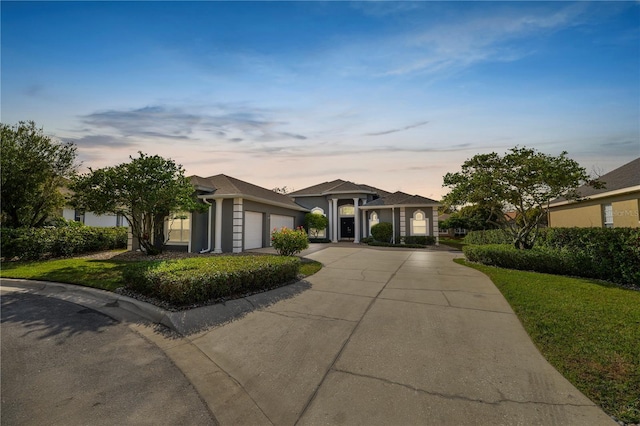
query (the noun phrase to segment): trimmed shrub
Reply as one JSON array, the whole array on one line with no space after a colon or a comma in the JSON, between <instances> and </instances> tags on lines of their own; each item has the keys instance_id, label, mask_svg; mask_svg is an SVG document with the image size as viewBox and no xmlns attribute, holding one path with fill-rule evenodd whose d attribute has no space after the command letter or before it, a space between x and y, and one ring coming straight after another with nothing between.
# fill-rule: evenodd
<instances>
[{"instance_id":1,"label":"trimmed shrub","mask_svg":"<svg viewBox=\"0 0 640 426\"><path fill-rule=\"evenodd\" d=\"M188 258L179 260L140 262L127 266L123 272L123 277L126 287L136 292L163 300L176 305L185 305L265 290L286 284L297 277L300 260L294 257L274 256L215 256L203 258Z\"/></svg>"},{"instance_id":2,"label":"trimmed shrub","mask_svg":"<svg viewBox=\"0 0 640 426\"><path fill-rule=\"evenodd\" d=\"M423 248L427 247L425 245L417 244L400 244L388 243L376 241L372 241L368 243L366 243L370 246L387 247L408 248Z\"/></svg>"},{"instance_id":3,"label":"trimmed shrub","mask_svg":"<svg viewBox=\"0 0 640 426\"><path fill-rule=\"evenodd\" d=\"M464 243L467 244L483 245L486 244L513 244L513 239L509 233L504 230L500 229L493 229L495 230L472 231L467 234L464 239Z\"/></svg>"},{"instance_id":4,"label":"trimmed shrub","mask_svg":"<svg viewBox=\"0 0 640 426\"><path fill-rule=\"evenodd\" d=\"M2 228L1 233L1 255L8 259L17 257L23 260L35 260L54 257L65 257L89 252L123 248L127 248L127 227L108 228L81 226L67 226L56 228L20 228L16 229Z\"/></svg>"},{"instance_id":5,"label":"trimmed shrub","mask_svg":"<svg viewBox=\"0 0 640 426\"><path fill-rule=\"evenodd\" d=\"M412 245L431 245L435 244L436 240L435 237L431 236L405 236L404 239L405 244Z\"/></svg>"},{"instance_id":6,"label":"trimmed shrub","mask_svg":"<svg viewBox=\"0 0 640 426\"><path fill-rule=\"evenodd\" d=\"M595 249L589 245L574 247L567 245L559 248L540 245L530 250L519 250L510 245L467 245L463 247L463 251L468 260L494 266L515 269L599 279L622 284L640 284L640 238L628 240L625 246L621 246L621 241L614 241L602 248Z\"/></svg>"},{"instance_id":7,"label":"trimmed shrub","mask_svg":"<svg viewBox=\"0 0 640 426\"><path fill-rule=\"evenodd\" d=\"M272 236L272 245L281 256L292 256L309 247L309 240L307 234L303 228L299 226L296 230L289 229L285 227L278 231L274 229Z\"/></svg>"},{"instance_id":8,"label":"trimmed shrub","mask_svg":"<svg viewBox=\"0 0 640 426\"><path fill-rule=\"evenodd\" d=\"M371 227L371 233L375 241L386 243L390 243L392 239L393 235L393 224L386 222L381 222L376 224Z\"/></svg>"},{"instance_id":9,"label":"trimmed shrub","mask_svg":"<svg viewBox=\"0 0 640 426\"><path fill-rule=\"evenodd\" d=\"M309 243L329 243L332 241L328 238L309 238Z\"/></svg>"}]
</instances>

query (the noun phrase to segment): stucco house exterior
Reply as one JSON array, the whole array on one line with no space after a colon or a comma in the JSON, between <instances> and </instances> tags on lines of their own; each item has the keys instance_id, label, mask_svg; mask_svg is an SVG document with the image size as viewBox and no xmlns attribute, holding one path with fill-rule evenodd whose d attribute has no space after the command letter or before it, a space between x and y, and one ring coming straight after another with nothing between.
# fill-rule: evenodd
<instances>
[{"instance_id":1,"label":"stucco house exterior","mask_svg":"<svg viewBox=\"0 0 640 426\"><path fill-rule=\"evenodd\" d=\"M595 189L589 186L584 186L578 189L582 200L576 201L569 201L563 198L559 198L549 203L549 227L640 227L640 157L598 178L605 183L605 188Z\"/></svg>"},{"instance_id":2,"label":"stucco house exterior","mask_svg":"<svg viewBox=\"0 0 640 426\"><path fill-rule=\"evenodd\" d=\"M222 174L208 177L191 176L191 180L199 199L210 207L206 213L187 213L173 217L167 223L168 247L193 252L236 253L255 248L270 247L272 230L284 227L293 228L304 225L305 214L311 212L328 216L329 227L319 234L319 238L329 238L332 242L345 241L359 243L362 238L370 235L371 226L380 222L389 222L393 224L395 241L399 243L404 236L423 235L438 237L438 202L425 197L398 192L392 193L370 186L337 179L292 192L286 195Z\"/></svg>"}]
</instances>

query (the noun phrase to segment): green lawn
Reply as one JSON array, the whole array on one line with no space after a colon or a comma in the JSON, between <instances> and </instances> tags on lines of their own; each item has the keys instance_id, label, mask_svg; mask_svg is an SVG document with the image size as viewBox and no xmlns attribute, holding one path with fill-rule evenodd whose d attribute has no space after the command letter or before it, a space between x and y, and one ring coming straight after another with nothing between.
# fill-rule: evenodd
<instances>
[{"instance_id":1,"label":"green lawn","mask_svg":"<svg viewBox=\"0 0 640 426\"><path fill-rule=\"evenodd\" d=\"M1 264L0 276L4 278L19 278L77 284L111 291L124 285L121 273L125 266L131 263L124 261L72 258L44 261L16 262L5 262Z\"/></svg>"},{"instance_id":2,"label":"green lawn","mask_svg":"<svg viewBox=\"0 0 640 426\"><path fill-rule=\"evenodd\" d=\"M462 239L444 238L440 237L439 240L440 244L445 245L451 247L455 249L462 250L462 248L465 244Z\"/></svg>"},{"instance_id":3,"label":"green lawn","mask_svg":"<svg viewBox=\"0 0 640 426\"><path fill-rule=\"evenodd\" d=\"M640 292L626 289L592 280L512 270L473 264L457 258L458 263L477 269L488 275L508 301L536 345L549 362L580 390L609 414L627 423L640 423Z\"/></svg>"}]
</instances>

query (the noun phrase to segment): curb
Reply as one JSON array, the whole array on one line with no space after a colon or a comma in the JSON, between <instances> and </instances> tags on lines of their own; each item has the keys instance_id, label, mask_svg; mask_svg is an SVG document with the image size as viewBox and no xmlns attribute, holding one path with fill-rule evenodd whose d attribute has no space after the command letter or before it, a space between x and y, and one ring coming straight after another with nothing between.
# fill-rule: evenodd
<instances>
[{"instance_id":1,"label":"curb","mask_svg":"<svg viewBox=\"0 0 640 426\"><path fill-rule=\"evenodd\" d=\"M268 291L221 303L180 311L168 311L149 303L126 296L103 290L71 284L24 279L2 278L0 282L0 286L7 290L15 288L31 293L48 297L53 297L80 305L95 310L119 321L126 322L140 322L141 319L152 323L161 325L183 336L199 332L206 328L218 326L239 318L253 311L270 305L280 300L292 297L309 288L310 284L304 280Z\"/></svg>"},{"instance_id":2,"label":"curb","mask_svg":"<svg viewBox=\"0 0 640 426\"><path fill-rule=\"evenodd\" d=\"M0 286L10 288L17 288L31 293L49 297L53 297L93 309L121 321L133 321L143 319L158 324L162 324L175 331L169 318L171 313L149 303L144 302L125 296L103 290L71 284L23 279L4 278L0 280Z\"/></svg>"}]
</instances>

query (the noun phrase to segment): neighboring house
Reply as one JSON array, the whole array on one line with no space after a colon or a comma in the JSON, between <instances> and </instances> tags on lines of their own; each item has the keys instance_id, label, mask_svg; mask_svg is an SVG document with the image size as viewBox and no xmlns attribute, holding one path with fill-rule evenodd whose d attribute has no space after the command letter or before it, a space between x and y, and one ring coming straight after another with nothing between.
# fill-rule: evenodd
<instances>
[{"instance_id":1,"label":"neighboring house","mask_svg":"<svg viewBox=\"0 0 640 426\"><path fill-rule=\"evenodd\" d=\"M445 228L439 227L439 236L448 238L455 237L464 237L469 231L464 228ZM448 213L444 213L439 215L439 223L441 223L448 219L452 215Z\"/></svg>"},{"instance_id":2,"label":"neighboring house","mask_svg":"<svg viewBox=\"0 0 640 426\"><path fill-rule=\"evenodd\" d=\"M79 222L87 226L101 227L105 227L128 226L128 222L122 215L110 214L98 215L92 212L86 212L83 210L76 209L68 205L67 205L62 209L58 211L58 215L69 221L74 221ZM60 187L60 192L68 199L74 193L66 186ZM67 179L67 185L69 182Z\"/></svg>"},{"instance_id":3,"label":"neighboring house","mask_svg":"<svg viewBox=\"0 0 640 426\"><path fill-rule=\"evenodd\" d=\"M105 227L128 226L128 222L122 215L108 214L100 215L90 212L86 212L69 207L62 208L61 216L67 220L80 222L87 226L101 227Z\"/></svg>"},{"instance_id":4,"label":"neighboring house","mask_svg":"<svg viewBox=\"0 0 640 426\"><path fill-rule=\"evenodd\" d=\"M581 201L569 201L563 198L559 198L550 202L549 207L549 227L640 227L640 157L600 177L599 180L605 183L605 188L595 189L589 186L580 187L578 191L581 197Z\"/></svg>"},{"instance_id":5,"label":"neighboring house","mask_svg":"<svg viewBox=\"0 0 640 426\"><path fill-rule=\"evenodd\" d=\"M335 242L344 241L360 242L361 238L370 235L371 226L380 222L389 222L393 224L395 241L400 242L401 237L412 235L429 235L438 236L438 202L424 197L397 192L391 193L366 185L357 184L339 179L302 189L286 195L224 175L218 175L205 178L197 176L190 177L199 198L210 207L207 213L185 213L179 221L180 232L173 233L178 227L175 220L166 227L170 231L168 245L185 249L191 252L239 252L271 245L271 231L284 227L293 228L304 225L304 215L310 212L322 214L329 218L329 226L318 236Z\"/></svg>"}]
</instances>

